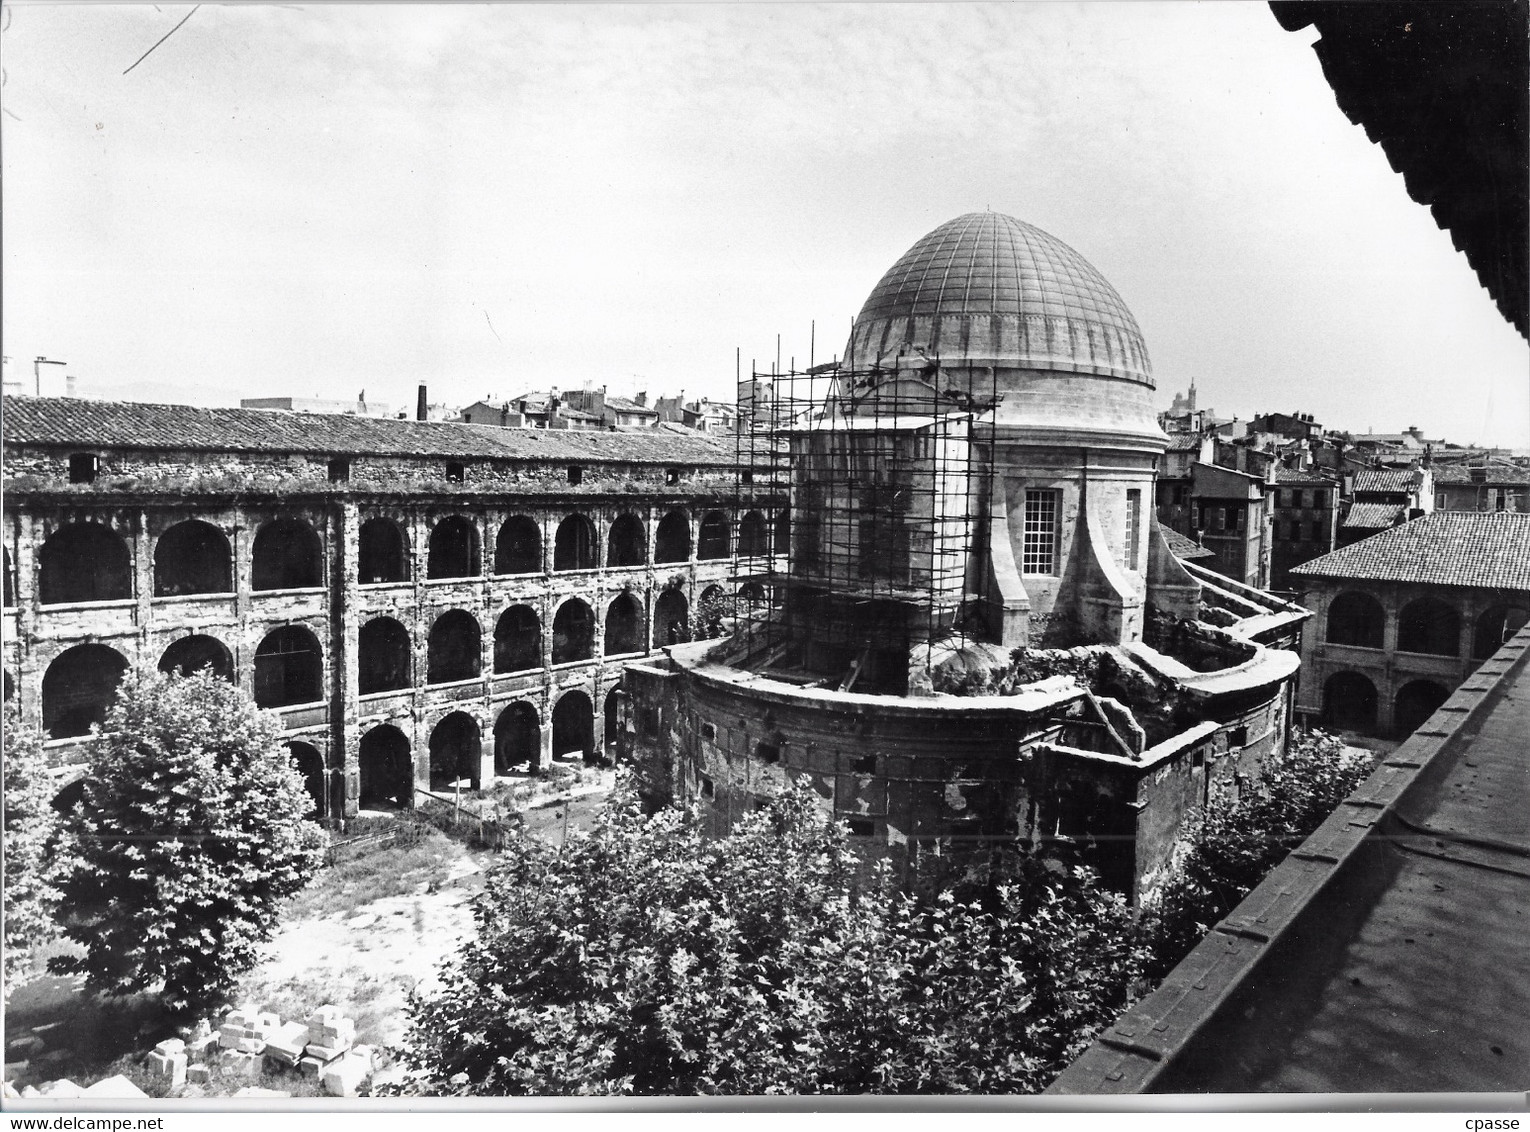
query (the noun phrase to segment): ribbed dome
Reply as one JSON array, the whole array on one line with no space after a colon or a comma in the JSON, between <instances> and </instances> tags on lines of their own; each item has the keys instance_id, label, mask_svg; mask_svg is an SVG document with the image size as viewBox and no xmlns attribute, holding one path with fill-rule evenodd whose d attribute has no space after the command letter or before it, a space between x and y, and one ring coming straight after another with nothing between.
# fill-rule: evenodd
<instances>
[{"instance_id":1,"label":"ribbed dome","mask_svg":"<svg viewBox=\"0 0 1530 1132\"><path fill-rule=\"evenodd\" d=\"M899 353L916 346L947 365L999 366L1125 378L1153 387L1147 352L1137 322L1111 284L1075 250L1044 231L1006 215L988 212L967 214L939 226L917 242L880 280L855 321L846 356L850 366L889 365Z\"/></svg>"}]
</instances>

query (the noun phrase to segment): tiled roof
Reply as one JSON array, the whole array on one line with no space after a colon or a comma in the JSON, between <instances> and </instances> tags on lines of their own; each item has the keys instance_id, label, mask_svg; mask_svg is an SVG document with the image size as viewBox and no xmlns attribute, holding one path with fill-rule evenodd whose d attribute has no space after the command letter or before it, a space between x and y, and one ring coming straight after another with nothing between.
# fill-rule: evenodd
<instances>
[{"instance_id":1,"label":"tiled roof","mask_svg":"<svg viewBox=\"0 0 1530 1132\"><path fill-rule=\"evenodd\" d=\"M1291 469L1277 466L1274 471L1274 476L1276 484L1299 485L1314 485L1333 486L1333 480L1316 472L1303 470Z\"/></svg>"},{"instance_id":2,"label":"tiled roof","mask_svg":"<svg viewBox=\"0 0 1530 1132\"><path fill-rule=\"evenodd\" d=\"M607 397L605 401L606 407L622 413L634 413L653 416L657 416L657 410L649 406L641 405L634 401L625 398L615 397Z\"/></svg>"},{"instance_id":3,"label":"tiled roof","mask_svg":"<svg viewBox=\"0 0 1530 1132\"><path fill-rule=\"evenodd\" d=\"M1433 469L1436 484L1475 483L1498 486L1530 484L1530 468L1497 464L1484 466L1454 465L1437 465ZM1482 475L1482 479L1473 479L1472 474L1474 470Z\"/></svg>"},{"instance_id":4,"label":"tiled roof","mask_svg":"<svg viewBox=\"0 0 1530 1132\"><path fill-rule=\"evenodd\" d=\"M1384 529L1395 525L1406 516L1407 506L1399 504L1358 502L1353 504L1341 524L1344 528L1355 529Z\"/></svg>"},{"instance_id":5,"label":"tiled roof","mask_svg":"<svg viewBox=\"0 0 1530 1132\"><path fill-rule=\"evenodd\" d=\"M684 435L655 430L640 434L587 430L547 430L263 410L197 408L192 406L53 398L5 397L0 408L0 435L7 445L84 448L329 453L362 455L717 465L733 463L733 446L691 431Z\"/></svg>"},{"instance_id":6,"label":"tiled roof","mask_svg":"<svg viewBox=\"0 0 1530 1132\"><path fill-rule=\"evenodd\" d=\"M1366 492L1409 492L1416 486L1417 476L1414 470L1390 469L1368 469L1355 473L1353 492L1358 493Z\"/></svg>"},{"instance_id":7,"label":"tiled roof","mask_svg":"<svg viewBox=\"0 0 1530 1132\"><path fill-rule=\"evenodd\" d=\"M1530 591L1530 513L1434 512L1293 568L1291 573L1311 576L1496 588Z\"/></svg>"},{"instance_id":8,"label":"tiled roof","mask_svg":"<svg viewBox=\"0 0 1530 1132\"><path fill-rule=\"evenodd\" d=\"M1191 451L1198 450L1202 443L1202 438L1196 433L1176 433L1170 435L1167 451L1174 452Z\"/></svg>"},{"instance_id":9,"label":"tiled roof","mask_svg":"<svg viewBox=\"0 0 1530 1132\"><path fill-rule=\"evenodd\" d=\"M1167 527L1162 528L1169 549L1176 557L1183 560L1192 560L1216 556L1215 552L1207 549L1185 536Z\"/></svg>"}]
</instances>

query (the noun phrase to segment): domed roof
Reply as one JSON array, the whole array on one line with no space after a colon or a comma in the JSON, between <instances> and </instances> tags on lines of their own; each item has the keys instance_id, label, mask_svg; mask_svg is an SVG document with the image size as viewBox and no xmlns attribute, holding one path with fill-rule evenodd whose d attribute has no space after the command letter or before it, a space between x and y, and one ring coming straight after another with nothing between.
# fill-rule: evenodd
<instances>
[{"instance_id":1,"label":"domed roof","mask_svg":"<svg viewBox=\"0 0 1530 1132\"><path fill-rule=\"evenodd\" d=\"M1076 251L1048 233L1006 215L986 212L965 214L941 225L918 241L880 280L857 317L845 357L850 366L890 365L899 353L918 348L947 365L991 365L1122 378L1153 386L1146 346L1134 317L1110 283Z\"/></svg>"}]
</instances>

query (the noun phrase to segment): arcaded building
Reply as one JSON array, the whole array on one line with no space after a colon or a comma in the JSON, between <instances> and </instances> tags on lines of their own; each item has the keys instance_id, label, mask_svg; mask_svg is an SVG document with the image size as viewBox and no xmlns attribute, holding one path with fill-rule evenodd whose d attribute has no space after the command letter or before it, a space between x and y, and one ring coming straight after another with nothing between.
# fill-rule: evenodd
<instances>
[{"instance_id":1,"label":"arcaded building","mask_svg":"<svg viewBox=\"0 0 1530 1132\"><path fill-rule=\"evenodd\" d=\"M480 788L558 757L601 754L624 661L717 630L734 602L741 559L764 564L785 536L783 510L761 495L758 510L733 511L733 445L704 437L671 433L561 432L347 416L12 397L4 399L4 691L26 719L44 729L55 765L78 765L91 725L101 720L128 665L193 670L209 665L275 713L323 818L414 803L416 789ZM769 594L751 587L742 598L764 604Z\"/></svg>"},{"instance_id":2,"label":"arcaded building","mask_svg":"<svg viewBox=\"0 0 1530 1132\"><path fill-rule=\"evenodd\" d=\"M771 392L741 412L743 447L736 510L785 493L793 520L789 554L738 580L768 587L780 599L745 616L726 641L668 647L664 657L628 664L631 711L617 743L654 801L695 799L719 832L795 779L806 779L868 852L911 864L961 856L998 840L1072 841L1086 849L1117 888L1141 896L1156 885L1182 818L1221 778L1233 782L1286 742L1303 610L1177 559L1154 517L1155 465L1167 442L1152 412L1153 379L1140 328L1118 293L1081 255L1046 232L998 213L974 213L943 224L915 244L872 289L838 361L802 373L755 375Z\"/></svg>"}]
</instances>

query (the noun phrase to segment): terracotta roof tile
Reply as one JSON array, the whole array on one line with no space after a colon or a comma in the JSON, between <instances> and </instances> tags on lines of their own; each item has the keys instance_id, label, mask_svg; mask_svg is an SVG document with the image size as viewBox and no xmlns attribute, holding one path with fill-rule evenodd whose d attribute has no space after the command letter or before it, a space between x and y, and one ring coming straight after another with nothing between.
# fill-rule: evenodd
<instances>
[{"instance_id":1,"label":"terracotta roof tile","mask_svg":"<svg viewBox=\"0 0 1530 1132\"><path fill-rule=\"evenodd\" d=\"M1476 483L1491 486L1522 485L1530 484L1530 468L1501 465L1476 466L1460 465L1435 465L1433 471L1436 484ZM1474 479L1472 475L1474 471L1481 475L1481 479Z\"/></svg>"},{"instance_id":2,"label":"terracotta roof tile","mask_svg":"<svg viewBox=\"0 0 1530 1132\"><path fill-rule=\"evenodd\" d=\"M1417 474L1414 470L1386 469L1369 469L1355 472L1354 493L1371 492L1409 492L1416 486Z\"/></svg>"},{"instance_id":3,"label":"terracotta roof tile","mask_svg":"<svg viewBox=\"0 0 1530 1132\"><path fill-rule=\"evenodd\" d=\"M1214 556L1215 552L1207 549L1185 536L1167 527L1163 527L1162 530L1169 548L1176 557L1185 560L1196 560Z\"/></svg>"},{"instance_id":4,"label":"terracotta roof tile","mask_svg":"<svg viewBox=\"0 0 1530 1132\"><path fill-rule=\"evenodd\" d=\"M1341 524L1344 528L1355 529L1383 529L1394 526L1406 515L1407 508L1401 504L1357 502L1353 504Z\"/></svg>"},{"instance_id":5,"label":"terracotta roof tile","mask_svg":"<svg viewBox=\"0 0 1530 1132\"><path fill-rule=\"evenodd\" d=\"M1292 568L1293 575L1497 588L1530 591L1530 513L1434 512Z\"/></svg>"}]
</instances>

